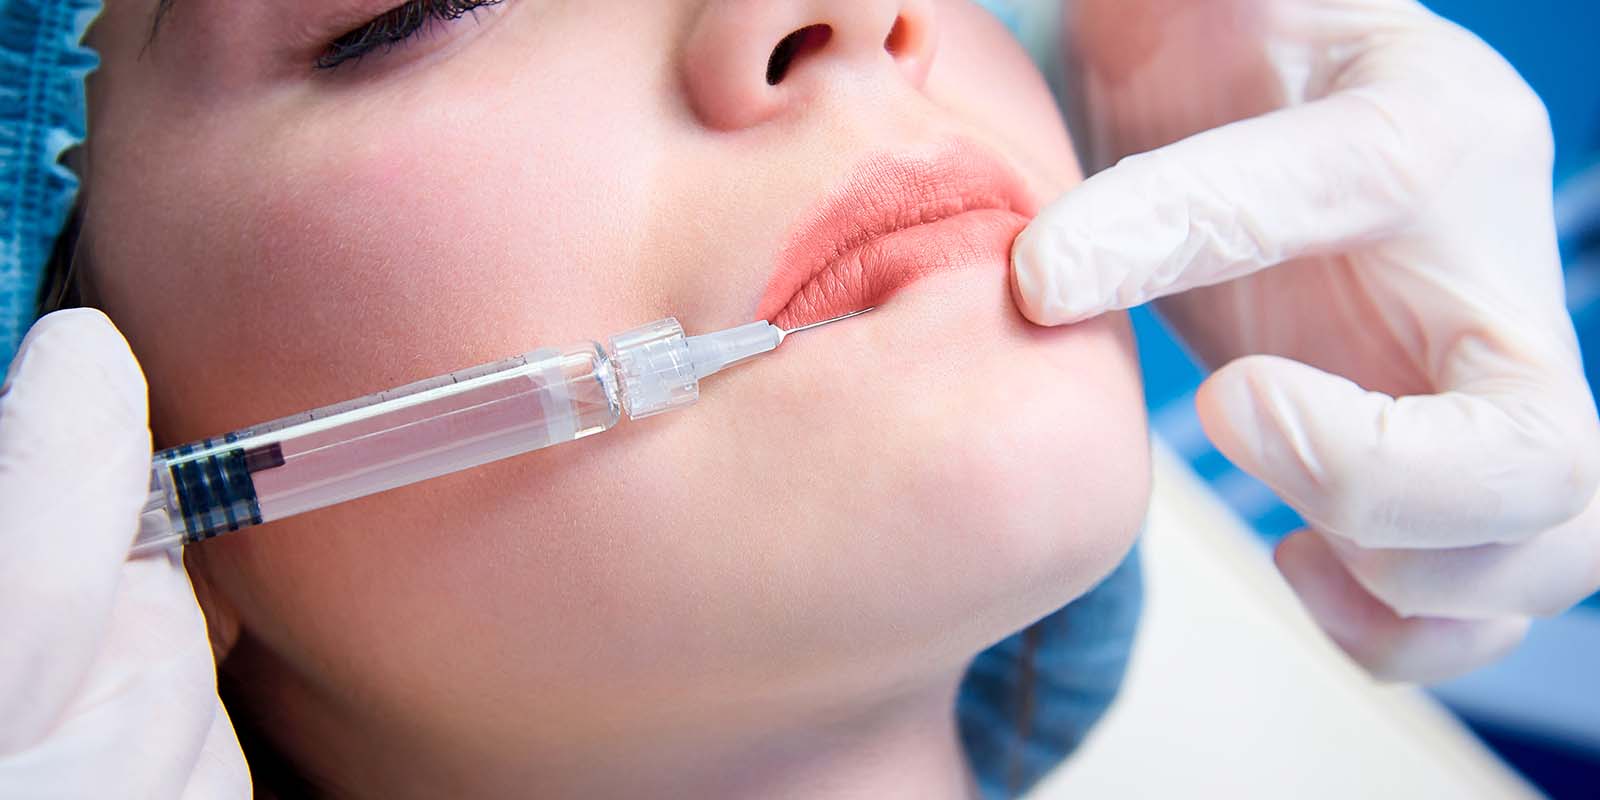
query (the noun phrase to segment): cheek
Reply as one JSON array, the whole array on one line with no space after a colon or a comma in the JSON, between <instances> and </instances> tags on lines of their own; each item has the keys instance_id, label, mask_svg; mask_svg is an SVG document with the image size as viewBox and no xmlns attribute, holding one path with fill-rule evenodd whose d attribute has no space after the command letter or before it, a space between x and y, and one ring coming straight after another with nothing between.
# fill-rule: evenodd
<instances>
[{"instance_id":1,"label":"cheek","mask_svg":"<svg viewBox=\"0 0 1600 800\"><path fill-rule=\"evenodd\" d=\"M443 80L408 95L365 100L339 114L319 107L288 114L278 107L188 143L170 170L140 169L137 185L116 186L117 174L107 175L105 219L118 226L97 230L104 258L97 283L136 347L152 380L152 399L164 442L188 440L526 350L535 344L566 341L633 317L653 291L635 278L640 249L637 227L656 154L611 132L638 131L644 122L621 117L617 107L566 112L566 125L546 125L558 107L584 108L577 95L548 91L519 104L516 84L473 93ZM194 396L195 387L244 389L215 396ZM139 206L162 207L154 219Z\"/></svg>"}]
</instances>

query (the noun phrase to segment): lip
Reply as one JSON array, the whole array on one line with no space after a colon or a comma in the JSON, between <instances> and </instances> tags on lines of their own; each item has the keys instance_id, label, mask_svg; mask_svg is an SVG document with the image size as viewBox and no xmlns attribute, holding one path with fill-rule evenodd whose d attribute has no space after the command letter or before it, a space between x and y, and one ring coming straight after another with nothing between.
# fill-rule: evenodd
<instances>
[{"instance_id":1,"label":"lip","mask_svg":"<svg viewBox=\"0 0 1600 800\"><path fill-rule=\"evenodd\" d=\"M959 269L990 267L1008 262L1011 243L1037 210L1018 175L996 157L972 143L957 141L928 156L884 155L867 160L791 233L760 301L757 316L784 328L793 328L883 303L898 291L929 275Z\"/></svg>"}]
</instances>

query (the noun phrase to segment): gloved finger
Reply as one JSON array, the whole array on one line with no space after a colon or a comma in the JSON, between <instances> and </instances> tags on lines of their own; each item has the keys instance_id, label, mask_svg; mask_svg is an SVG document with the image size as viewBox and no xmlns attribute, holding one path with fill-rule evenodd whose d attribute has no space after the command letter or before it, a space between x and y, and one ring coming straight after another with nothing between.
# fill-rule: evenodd
<instances>
[{"instance_id":1,"label":"gloved finger","mask_svg":"<svg viewBox=\"0 0 1600 800\"><path fill-rule=\"evenodd\" d=\"M1196 396L1197 411L1207 435L1222 453L1248 473L1265 482L1316 528L1370 548L1456 548L1517 541L1567 521L1582 510L1596 490L1593 420L1554 421L1537 389L1513 389L1503 396L1481 396L1461 392L1396 398L1362 389L1353 382L1296 361L1273 356L1247 356L1226 365L1204 381Z\"/></svg>"},{"instance_id":2,"label":"gloved finger","mask_svg":"<svg viewBox=\"0 0 1600 800\"><path fill-rule=\"evenodd\" d=\"M95 311L75 310L48 315L33 327L13 363L0 400L0 623L4 644L0 652L0 753L11 752L39 740L54 726L94 660L107 626L119 578L148 489L150 449L143 378L124 340L104 316Z\"/></svg>"},{"instance_id":3,"label":"gloved finger","mask_svg":"<svg viewBox=\"0 0 1600 800\"><path fill-rule=\"evenodd\" d=\"M20 785L53 786L64 797L103 797L113 785L119 797L178 797L190 782L199 756L216 723L217 696L213 657L201 613L177 555L166 554L125 563L105 636L88 672L42 745L0 759L0 780L18 780Z\"/></svg>"},{"instance_id":4,"label":"gloved finger","mask_svg":"<svg viewBox=\"0 0 1600 800\"><path fill-rule=\"evenodd\" d=\"M1562 613L1600 587L1600 494L1581 515L1525 542L1509 545L1488 545L1452 550L1365 549L1335 537L1328 540L1339 559L1369 593L1403 616L1444 616L1460 619L1492 619L1510 614L1547 617Z\"/></svg>"},{"instance_id":5,"label":"gloved finger","mask_svg":"<svg viewBox=\"0 0 1600 800\"><path fill-rule=\"evenodd\" d=\"M1070 324L1109 310L1129 308L1172 293L1238 278L1316 249L1331 249L1394 230L1412 217L1419 178L1393 129L1397 123L1368 95L1345 94L1206 131L1163 148L1130 157L1091 178L1044 209L1016 239L1012 254L1015 299L1027 319L1042 325ZM1402 121L1415 111L1398 114Z\"/></svg>"},{"instance_id":6,"label":"gloved finger","mask_svg":"<svg viewBox=\"0 0 1600 800\"><path fill-rule=\"evenodd\" d=\"M1472 145L1460 130L1440 125L1438 86L1465 85L1478 76L1437 76L1442 49L1459 47L1460 35L1411 2L1364 2L1357 17L1366 42L1333 74L1334 90L1320 99L1205 131L1167 146L1122 160L1047 206L1016 240L1012 256L1014 297L1025 316L1039 325L1070 324L1109 310L1129 308L1166 295L1235 279L1303 255L1344 250L1406 229L1432 194L1447 186L1459 151ZM1495 59L1473 52L1474 59L1444 61L1510 73ZM1321 21L1342 14L1329 11L1313 15ZM1370 35L1376 24L1384 26L1385 36Z\"/></svg>"},{"instance_id":7,"label":"gloved finger","mask_svg":"<svg viewBox=\"0 0 1600 800\"><path fill-rule=\"evenodd\" d=\"M84 705L119 709L101 721L106 750L100 752L127 754L126 760L102 756L103 771L121 767L124 784L140 787L139 796L178 797L199 785L216 783L218 790L231 786L231 772L245 771L242 754L219 704L214 657L204 617L178 554L169 553L128 562L112 616L112 625L87 688ZM195 797L248 797L247 793L224 794L219 791Z\"/></svg>"},{"instance_id":8,"label":"gloved finger","mask_svg":"<svg viewBox=\"0 0 1600 800\"><path fill-rule=\"evenodd\" d=\"M1316 621L1343 650L1380 680L1438 682L1499 659L1523 640L1529 624L1527 618L1511 617L1483 620L1462 620L1426 617L1403 618L1370 594L1347 572L1326 540L1313 531L1301 530L1280 543L1275 553L1276 564Z\"/></svg>"}]
</instances>

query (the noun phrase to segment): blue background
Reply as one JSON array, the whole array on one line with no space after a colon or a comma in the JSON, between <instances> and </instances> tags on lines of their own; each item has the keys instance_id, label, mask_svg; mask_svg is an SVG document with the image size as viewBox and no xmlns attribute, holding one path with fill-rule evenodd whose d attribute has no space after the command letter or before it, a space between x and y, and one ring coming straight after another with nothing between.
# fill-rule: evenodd
<instances>
[{"instance_id":1,"label":"blue background","mask_svg":"<svg viewBox=\"0 0 1600 800\"><path fill-rule=\"evenodd\" d=\"M1593 0L1424 0L1432 9L1472 30L1504 54L1540 94L1549 109L1557 143L1555 186L1570 309L1579 333L1591 386L1600 385L1600 3ZM1537 623L1527 643L1504 662L1435 689L1436 694L1509 761L1556 798L1600 798L1600 599L1599 595L1562 617ZM1209 445L1194 414L1193 393L1202 375L1150 311L1139 309L1135 316L1153 425L1265 539L1275 540L1301 526L1300 519L1263 486L1237 470Z\"/></svg>"}]
</instances>

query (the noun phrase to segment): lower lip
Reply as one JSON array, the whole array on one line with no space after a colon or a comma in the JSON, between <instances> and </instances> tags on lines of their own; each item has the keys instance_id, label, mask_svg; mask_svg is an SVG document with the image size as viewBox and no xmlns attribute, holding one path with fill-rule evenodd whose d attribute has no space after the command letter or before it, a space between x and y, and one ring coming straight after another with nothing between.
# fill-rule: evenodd
<instances>
[{"instance_id":1,"label":"lower lip","mask_svg":"<svg viewBox=\"0 0 1600 800\"><path fill-rule=\"evenodd\" d=\"M805 284L780 308L763 307L761 316L781 328L790 329L885 303L898 291L930 275L965 269L1004 269L1008 263L1011 244L1029 220L1014 211L999 209L976 209L932 222L901 229L870 241L839 258Z\"/></svg>"}]
</instances>

